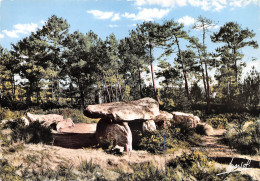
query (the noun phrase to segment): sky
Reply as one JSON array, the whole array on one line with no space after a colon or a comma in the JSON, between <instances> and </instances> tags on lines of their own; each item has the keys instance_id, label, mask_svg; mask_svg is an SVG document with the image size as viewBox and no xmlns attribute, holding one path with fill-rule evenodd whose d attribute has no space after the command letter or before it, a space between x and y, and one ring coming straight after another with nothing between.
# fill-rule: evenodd
<instances>
[{"instance_id":1,"label":"sky","mask_svg":"<svg viewBox=\"0 0 260 181\"><path fill-rule=\"evenodd\" d=\"M173 20L184 24L186 30L191 34L201 37L201 31L192 29L191 27L199 16L207 17L213 21L215 25L211 29L211 33L218 31L219 27L230 21L237 22L243 28L248 28L256 33L255 39L260 45L260 0L0 0L0 45L5 48L11 50L11 43L15 44L20 40L28 36L42 26L53 15L66 19L70 26L70 32L78 31L85 33L91 30L104 40L108 36L113 32L119 40L129 35L129 31L136 28L136 24L140 24L144 21L152 21L160 23L166 20ZM260 49L246 48L241 51L245 54L244 61L248 64L244 71L248 71L253 64L260 72ZM218 45L211 42L208 33L206 44L212 52ZM158 51L153 53L158 57L161 51ZM254 56L257 60L253 62L250 61Z\"/></svg>"}]
</instances>

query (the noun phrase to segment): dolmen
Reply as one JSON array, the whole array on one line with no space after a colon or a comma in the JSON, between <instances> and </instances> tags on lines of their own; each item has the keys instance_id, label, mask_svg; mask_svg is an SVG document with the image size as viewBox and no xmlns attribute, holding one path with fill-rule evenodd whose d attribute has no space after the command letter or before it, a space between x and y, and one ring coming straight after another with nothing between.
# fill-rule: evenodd
<instances>
[{"instance_id":1,"label":"dolmen","mask_svg":"<svg viewBox=\"0 0 260 181\"><path fill-rule=\"evenodd\" d=\"M132 144L136 141L133 132L137 130L145 132L146 131L151 132L157 129L162 129L167 128L171 125L171 121L179 123L183 122L187 122L189 126L194 127L198 124L200 118L193 116L191 114L185 115L185 113L181 114L177 113L170 113L163 111L159 111L159 105L157 101L151 98L145 98L134 101L124 102L117 102L101 104L92 105L88 105L83 112L85 116L92 118L101 118L98 123L96 129L96 136L97 142L100 146L106 142L111 142L115 145L122 147L124 147L124 151L132 151Z\"/></svg>"},{"instance_id":2,"label":"dolmen","mask_svg":"<svg viewBox=\"0 0 260 181\"><path fill-rule=\"evenodd\" d=\"M96 134L97 142L101 145L106 141L112 142L116 145L124 147L124 151L132 151L132 132L129 126L129 124L133 123L142 124L142 128L151 131L157 130L155 124L153 120L160 114L159 105L157 101L151 98L144 98L139 100L127 102L117 102L101 104L87 106L84 111L84 115L91 118L101 118L97 125Z\"/></svg>"}]
</instances>

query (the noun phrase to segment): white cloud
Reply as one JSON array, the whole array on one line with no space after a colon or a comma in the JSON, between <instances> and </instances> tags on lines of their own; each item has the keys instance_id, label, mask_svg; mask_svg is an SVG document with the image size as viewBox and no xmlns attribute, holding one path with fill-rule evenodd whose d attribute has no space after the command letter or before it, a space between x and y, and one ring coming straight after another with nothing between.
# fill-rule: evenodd
<instances>
[{"instance_id":1,"label":"white cloud","mask_svg":"<svg viewBox=\"0 0 260 181\"><path fill-rule=\"evenodd\" d=\"M10 31L6 30L1 31L6 34L8 37L13 38L18 38L19 36L19 34L30 34L28 33L33 32L37 30L38 26L37 24L32 23L30 24L17 24L13 26L14 29Z\"/></svg>"},{"instance_id":2,"label":"white cloud","mask_svg":"<svg viewBox=\"0 0 260 181\"><path fill-rule=\"evenodd\" d=\"M0 32L0 39L4 38L4 34L1 34Z\"/></svg>"},{"instance_id":3,"label":"white cloud","mask_svg":"<svg viewBox=\"0 0 260 181\"><path fill-rule=\"evenodd\" d=\"M18 34L15 30L11 31L4 30L1 32L5 33L8 37L13 38L19 38Z\"/></svg>"},{"instance_id":4,"label":"white cloud","mask_svg":"<svg viewBox=\"0 0 260 181\"><path fill-rule=\"evenodd\" d=\"M113 25L110 24L109 27L111 28L115 28L119 27L119 26L115 24Z\"/></svg>"},{"instance_id":5,"label":"white cloud","mask_svg":"<svg viewBox=\"0 0 260 181\"><path fill-rule=\"evenodd\" d=\"M126 12L126 14L125 12L122 16L126 18L132 19L136 18L136 15L134 13L130 13L132 14Z\"/></svg>"},{"instance_id":6,"label":"white cloud","mask_svg":"<svg viewBox=\"0 0 260 181\"><path fill-rule=\"evenodd\" d=\"M114 13L112 12L105 12L98 10L89 10L91 11L86 11L89 13L96 17L96 18L101 19L110 19L112 17Z\"/></svg>"},{"instance_id":7,"label":"white cloud","mask_svg":"<svg viewBox=\"0 0 260 181\"><path fill-rule=\"evenodd\" d=\"M201 7L202 10L208 11L210 10L215 11L219 11L225 8L226 8L227 4L227 0L188 0L189 4L190 5L196 7Z\"/></svg>"},{"instance_id":8,"label":"white cloud","mask_svg":"<svg viewBox=\"0 0 260 181\"><path fill-rule=\"evenodd\" d=\"M164 7L169 7L182 6L186 6L187 4L187 0L134 0L136 5L138 6L151 5L158 5Z\"/></svg>"},{"instance_id":9,"label":"white cloud","mask_svg":"<svg viewBox=\"0 0 260 181\"><path fill-rule=\"evenodd\" d=\"M214 11L219 11L229 6L232 8L235 7L241 7L246 6L253 3L260 6L260 0L127 0L130 1L134 1L134 4L140 7L140 6L151 5L155 5L160 6L165 8L165 7L169 8L186 6L191 5L189 6L199 7L204 10L207 11L211 10Z\"/></svg>"},{"instance_id":10,"label":"white cloud","mask_svg":"<svg viewBox=\"0 0 260 181\"><path fill-rule=\"evenodd\" d=\"M258 1L252 0L230 0L229 4L230 6L239 7L247 6L249 4L255 2L255 3Z\"/></svg>"},{"instance_id":11,"label":"white cloud","mask_svg":"<svg viewBox=\"0 0 260 181\"><path fill-rule=\"evenodd\" d=\"M170 9L162 9L154 8L150 9L146 8L141 8L139 12L137 13L139 14L134 14L126 13L121 16L134 20L151 21L153 21L155 19L160 19L167 15L170 11Z\"/></svg>"},{"instance_id":12,"label":"white cloud","mask_svg":"<svg viewBox=\"0 0 260 181\"><path fill-rule=\"evenodd\" d=\"M194 24L196 20L193 18L189 16L185 16L183 17L179 19L178 18L178 22L184 24L186 26L193 25Z\"/></svg>"},{"instance_id":13,"label":"white cloud","mask_svg":"<svg viewBox=\"0 0 260 181\"><path fill-rule=\"evenodd\" d=\"M43 20L40 21L41 24L45 24L47 22Z\"/></svg>"},{"instance_id":14,"label":"white cloud","mask_svg":"<svg viewBox=\"0 0 260 181\"><path fill-rule=\"evenodd\" d=\"M120 16L119 12L118 14L117 12L115 15L114 13L114 17L113 15L112 21L116 21L121 19Z\"/></svg>"},{"instance_id":15,"label":"white cloud","mask_svg":"<svg viewBox=\"0 0 260 181\"><path fill-rule=\"evenodd\" d=\"M138 25L136 24L132 24L127 26L131 27L136 27Z\"/></svg>"}]
</instances>

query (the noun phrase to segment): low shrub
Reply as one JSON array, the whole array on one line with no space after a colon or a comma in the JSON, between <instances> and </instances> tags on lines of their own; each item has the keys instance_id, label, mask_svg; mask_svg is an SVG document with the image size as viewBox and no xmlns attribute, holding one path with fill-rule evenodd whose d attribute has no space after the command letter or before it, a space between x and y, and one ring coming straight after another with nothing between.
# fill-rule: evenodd
<instances>
[{"instance_id":1,"label":"low shrub","mask_svg":"<svg viewBox=\"0 0 260 181\"><path fill-rule=\"evenodd\" d=\"M86 161L81 162L81 163L78 169L79 169L79 171L87 173L85 172L95 172L93 171L97 168L99 168L99 166L94 164L93 164L92 160L88 161L90 162Z\"/></svg>"},{"instance_id":2,"label":"low shrub","mask_svg":"<svg viewBox=\"0 0 260 181\"><path fill-rule=\"evenodd\" d=\"M226 128L227 124L228 124L228 120L225 116L219 115L219 116L211 118L206 119L206 123L207 123L213 127L213 128L218 129L222 129Z\"/></svg>"},{"instance_id":3,"label":"low shrub","mask_svg":"<svg viewBox=\"0 0 260 181\"><path fill-rule=\"evenodd\" d=\"M8 161L9 160L4 159L0 159L0 180L7 181L13 181L13 180L17 181L24 180L16 173L18 169L18 168L11 165Z\"/></svg>"},{"instance_id":4,"label":"low shrub","mask_svg":"<svg viewBox=\"0 0 260 181\"><path fill-rule=\"evenodd\" d=\"M213 128L218 129L227 129L228 123L238 123L242 124L247 121L253 121L256 119L253 116L247 113L227 113L223 114L215 114L209 115L204 118L203 118L205 122L212 126Z\"/></svg>"},{"instance_id":5,"label":"low shrub","mask_svg":"<svg viewBox=\"0 0 260 181\"><path fill-rule=\"evenodd\" d=\"M4 128L5 130L5 125L0 125L0 145L3 146L7 146L11 145L12 141L11 136L7 134L3 134Z\"/></svg>"},{"instance_id":6,"label":"low shrub","mask_svg":"<svg viewBox=\"0 0 260 181\"><path fill-rule=\"evenodd\" d=\"M259 121L257 122L245 122L242 124L239 122L230 127L224 137L223 142L228 145L232 148L234 148L238 151L243 154L248 154L253 155L260 154L260 141L259 143L260 137L260 123Z\"/></svg>"},{"instance_id":7,"label":"low shrub","mask_svg":"<svg viewBox=\"0 0 260 181\"><path fill-rule=\"evenodd\" d=\"M38 121L36 121L32 123L28 126L25 126L24 121L19 118L15 120L6 124L6 127L10 128L12 130L11 137L13 142L23 141L26 143L32 143L36 144L39 143L50 144L52 140L51 129L42 125L43 124Z\"/></svg>"},{"instance_id":8,"label":"low shrub","mask_svg":"<svg viewBox=\"0 0 260 181\"><path fill-rule=\"evenodd\" d=\"M171 151L172 153L180 148L186 148L190 146L190 144L194 144L198 141L199 137L196 136L194 128L190 128L185 125L181 124L172 123L172 126L165 130L157 130L153 132L147 132L139 133L139 142L137 145L137 149L146 150L151 153L156 154L160 154L164 153L164 141L165 143L165 149L168 150L167 152Z\"/></svg>"},{"instance_id":9,"label":"low shrub","mask_svg":"<svg viewBox=\"0 0 260 181\"><path fill-rule=\"evenodd\" d=\"M78 176L83 180L93 180L104 181L111 180L106 178L107 177L109 177L99 165L93 164L92 160L89 161L83 161L79 167L78 168L81 174ZM118 180L116 179L120 176L119 173L111 171L109 171L115 174L111 174L113 178L112 180ZM108 169L107 172L109 172Z\"/></svg>"},{"instance_id":10,"label":"low shrub","mask_svg":"<svg viewBox=\"0 0 260 181\"><path fill-rule=\"evenodd\" d=\"M39 181L44 180L56 180L63 181L72 180L76 180L78 176L75 174L72 166L64 165L63 166L62 164L57 166L56 170L50 169L52 168L47 168L39 170L35 170L29 171L28 167L24 168L21 172L21 176L23 179L24 180L35 180Z\"/></svg>"},{"instance_id":11,"label":"low shrub","mask_svg":"<svg viewBox=\"0 0 260 181\"><path fill-rule=\"evenodd\" d=\"M233 181L240 180L244 180L244 181L252 179L250 176L237 173L222 174L218 175L217 174L226 172L226 169L215 169L214 162L210 162L207 157L203 152L197 151L193 151L189 154L185 153L173 160L168 161L166 165L166 174L165 172L165 168L161 169L157 168L153 164L149 163L143 163L137 164L132 166L133 172L131 173L121 173L119 180L135 181L135 180L139 181L148 180L156 180L160 181L167 180L194 180L205 181L212 180L216 181L229 180Z\"/></svg>"},{"instance_id":12,"label":"low shrub","mask_svg":"<svg viewBox=\"0 0 260 181\"><path fill-rule=\"evenodd\" d=\"M129 174L127 174L125 173L120 176L119 180L126 181L137 181L154 180L163 181L165 177L164 175L164 171L159 169L152 164L148 162L149 163L143 163L137 164L133 166L133 173Z\"/></svg>"},{"instance_id":13,"label":"low shrub","mask_svg":"<svg viewBox=\"0 0 260 181\"><path fill-rule=\"evenodd\" d=\"M11 111L8 109L0 107L0 124L2 120L5 120L16 119L24 114L24 112L22 111Z\"/></svg>"},{"instance_id":14,"label":"low shrub","mask_svg":"<svg viewBox=\"0 0 260 181\"><path fill-rule=\"evenodd\" d=\"M167 163L168 168L167 169L168 174L167 175L168 180L196 180L205 181L212 180L216 181L229 180L235 181L238 180L242 180L246 181L247 179L252 177L247 175L243 175L239 173L237 173L219 174L226 172L226 169L216 169L214 165L215 164L214 162L210 162L206 155L202 152L198 151L192 151L190 154L184 153L179 157L175 158L177 159L172 160Z\"/></svg>"}]
</instances>

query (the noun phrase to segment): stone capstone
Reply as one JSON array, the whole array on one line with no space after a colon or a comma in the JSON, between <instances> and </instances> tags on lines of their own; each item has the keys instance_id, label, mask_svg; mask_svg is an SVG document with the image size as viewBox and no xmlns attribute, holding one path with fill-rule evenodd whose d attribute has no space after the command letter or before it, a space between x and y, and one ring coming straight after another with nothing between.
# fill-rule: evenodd
<instances>
[{"instance_id":1,"label":"stone capstone","mask_svg":"<svg viewBox=\"0 0 260 181\"><path fill-rule=\"evenodd\" d=\"M84 115L91 118L102 118L109 119L114 122L122 122L140 120L153 120L154 118L160 114L159 109L159 105L157 101L151 98L145 98L134 101L126 102L118 102L110 103L95 105L88 105L84 111Z\"/></svg>"}]
</instances>

